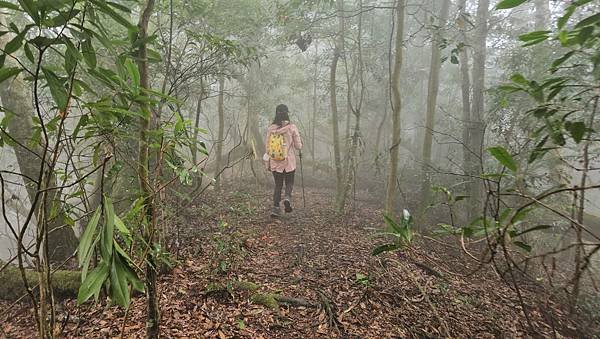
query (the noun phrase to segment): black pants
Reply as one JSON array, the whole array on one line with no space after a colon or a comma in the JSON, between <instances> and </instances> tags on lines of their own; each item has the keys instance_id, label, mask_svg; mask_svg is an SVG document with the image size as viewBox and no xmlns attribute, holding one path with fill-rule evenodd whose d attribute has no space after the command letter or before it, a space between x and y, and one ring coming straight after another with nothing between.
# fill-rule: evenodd
<instances>
[{"instance_id":1,"label":"black pants","mask_svg":"<svg viewBox=\"0 0 600 339\"><path fill-rule=\"evenodd\" d=\"M293 188L294 182L294 177L295 171L279 173L280 172L272 171L275 183L274 193L273 198L274 206L279 207L281 199L281 193L283 185L285 181L285 199L291 200L291 196Z\"/></svg>"}]
</instances>

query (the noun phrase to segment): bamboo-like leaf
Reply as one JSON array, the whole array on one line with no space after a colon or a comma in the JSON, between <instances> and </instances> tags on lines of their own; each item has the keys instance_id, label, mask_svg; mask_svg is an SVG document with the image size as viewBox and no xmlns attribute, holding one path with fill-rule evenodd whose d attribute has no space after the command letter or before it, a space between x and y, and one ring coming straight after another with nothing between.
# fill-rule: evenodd
<instances>
[{"instance_id":1,"label":"bamboo-like leaf","mask_svg":"<svg viewBox=\"0 0 600 339\"><path fill-rule=\"evenodd\" d=\"M505 167L514 172L518 171L517 170L517 164L513 157L510 155L506 149L500 146L496 146L498 147L492 147L487 149L488 152Z\"/></svg>"},{"instance_id":2,"label":"bamboo-like leaf","mask_svg":"<svg viewBox=\"0 0 600 339\"><path fill-rule=\"evenodd\" d=\"M63 82L59 79L55 73L44 67L42 69L53 99L61 112L65 112L68 102L68 95Z\"/></svg>"},{"instance_id":3,"label":"bamboo-like leaf","mask_svg":"<svg viewBox=\"0 0 600 339\"><path fill-rule=\"evenodd\" d=\"M110 198L105 197L104 204L104 212L105 224L104 229L101 246L102 255L105 260L109 262L112 256L113 252L113 245L114 223L114 208Z\"/></svg>"},{"instance_id":4,"label":"bamboo-like leaf","mask_svg":"<svg viewBox=\"0 0 600 339\"><path fill-rule=\"evenodd\" d=\"M98 295L102 286L108 277L109 275L109 268L105 262L101 262L86 278L81 285L79 289L77 300L78 305L82 304L89 299L92 295Z\"/></svg>"},{"instance_id":5,"label":"bamboo-like leaf","mask_svg":"<svg viewBox=\"0 0 600 339\"><path fill-rule=\"evenodd\" d=\"M22 70L21 68L15 67L9 67L7 68L0 68L0 82L2 82L6 80L19 74Z\"/></svg>"},{"instance_id":6,"label":"bamboo-like leaf","mask_svg":"<svg viewBox=\"0 0 600 339\"><path fill-rule=\"evenodd\" d=\"M117 304L123 307L127 308L130 302L130 298L128 289L127 278L124 272L123 264L118 255L114 255L112 258L112 264L110 270L110 291L111 299Z\"/></svg>"},{"instance_id":7,"label":"bamboo-like leaf","mask_svg":"<svg viewBox=\"0 0 600 339\"><path fill-rule=\"evenodd\" d=\"M85 261L89 258L92 251L91 245L98 223L100 216L101 210L99 206L89 221L82 236L81 236L79 245L77 253L79 265L82 266Z\"/></svg>"},{"instance_id":8,"label":"bamboo-like leaf","mask_svg":"<svg viewBox=\"0 0 600 339\"><path fill-rule=\"evenodd\" d=\"M510 9L518 6L528 1L529 0L504 0L497 4L495 8L498 10L499 9Z\"/></svg>"}]
</instances>

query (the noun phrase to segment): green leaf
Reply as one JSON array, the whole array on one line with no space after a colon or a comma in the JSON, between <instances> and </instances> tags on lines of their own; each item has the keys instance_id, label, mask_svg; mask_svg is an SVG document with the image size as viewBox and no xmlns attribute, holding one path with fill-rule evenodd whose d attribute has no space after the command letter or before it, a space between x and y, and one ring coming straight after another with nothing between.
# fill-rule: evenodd
<instances>
[{"instance_id":1,"label":"green leaf","mask_svg":"<svg viewBox=\"0 0 600 339\"><path fill-rule=\"evenodd\" d=\"M40 24L40 19L37 6L35 1L31 0L18 0L19 3L25 12L32 18L34 22L38 25Z\"/></svg>"},{"instance_id":2,"label":"green leaf","mask_svg":"<svg viewBox=\"0 0 600 339\"><path fill-rule=\"evenodd\" d=\"M130 299L128 288L127 278L124 272L123 263L120 259L116 254L112 259L112 264L110 270L110 295L112 300L117 304L125 308L129 307Z\"/></svg>"},{"instance_id":3,"label":"green leaf","mask_svg":"<svg viewBox=\"0 0 600 339\"><path fill-rule=\"evenodd\" d=\"M487 149L488 152L505 167L514 172L518 171L517 170L517 164L513 157L512 157L506 149L500 146L496 146L498 147L492 147Z\"/></svg>"},{"instance_id":4,"label":"green leaf","mask_svg":"<svg viewBox=\"0 0 600 339\"><path fill-rule=\"evenodd\" d=\"M26 43L25 45L24 43L24 51L27 58L31 63L35 63L35 61L33 53L30 47L30 44Z\"/></svg>"},{"instance_id":5,"label":"green leaf","mask_svg":"<svg viewBox=\"0 0 600 339\"><path fill-rule=\"evenodd\" d=\"M584 136L586 130L586 126L584 122L572 122L568 121L566 122L565 123L565 128L570 134L573 138L576 143L580 143L582 140Z\"/></svg>"},{"instance_id":6,"label":"green leaf","mask_svg":"<svg viewBox=\"0 0 600 339\"><path fill-rule=\"evenodd\" d=\"M575 51L569 51L561 57L557 59L556 59L552 62L551 67L553 69L555 69L566 61L575 54Z\"/></svg>"},{"instance_id":7,"label":"green leaf","mask_svg":"<svg viewBox=\"0 0 600 339\"><path fill-rule=\"evenodd\" d=\"M518 37L519 39L520 40L524 42L541 39L546 40L552 31L546 30L542 31L536 31L523 34Z\"/></svg>"},{"instance_id":8,"label":"green leaf","mask_svg":"<svg viewBox=\"0 0 600 339\"><path fill-rule=\"evenodd\" d=\"M21 9L18 5L11 3L7 1L0 1L0 8L4 8L19 11L21 11Z\"/></svg>"},{"instance_id":9,"label":"green leaf","mask_svg":"<svg viewBox=\"0 0 600 339\"><path fill-rule=\"evenodd\" d=\"M576 8L577 7L570 5L572 6L567 7L567 8L564 15L557 20L557 26L559 30L563 30L562 29L566 24L574 12Z\"/></svg>"},{"instance_id":10,"label":"green leaf","mask_svg":"<svg viewBox=\"0 0 600 339\"><path fill-rule=\"evenodd\" d=\"M89 299L92 295L98 295L102 286L108 277L109 275L109 268L105 262L101 262L86 278L81 285L79 289L77 300L78 305L80 305Z\"/></svg>"},{"instance_id":11,"label":"green leaf","mask_svg":"<svg viewBox=\"0 0 600 339\"><path fill-rule=\"evenodd\" d=\"M106 260L110 262L109 259L111 259L113 252L113 246L114 224L114 219L115 215L114 212L114 208L110 198L105 197L104 204L104 212L105 224L103 236L101 246L102 257Z\"/></svg>"},{"instance_id":12,"label":"green leaf","mask_svg":"<svg viewBox=\"0 0 600 339\"><path fill-rule=\"evenodd\" d=\"M8 79L17 75L21 72L22 72L22 69L18 67L10 67L8 68L0 68L0 83Z\"/></svg>"},{"instance_id":13,"label":"green leaf","mask_svg":"<svg viewBox=\"0 0 600 339\"><path fill-rule=\"evenodd\" d=\"M114 221L115 226L117 229L121 234L122 235L126 237L131 237L131 234L129 230L125 225L121 219L117 216L115 214Z\"/></svg>"},{"instance_id":14,"label":"green leaf","mask_svg":"<svg viewBox=\"0 0 600 339\"><path fill-rule=\"evenodd\" d=\"M77 253L79 265L82 266L89 258L91 254L93 249L91 246L92 242L98 223L101 213L101 209L102 208L98 207L86 226L83 234L80 239Z\"/></svg>"},{"instance_id":15,"label":"green leaf","mask_svg":"<svg viewBox=\"0 0 600 339\"><path fill-rule=\"evenodd\" d=\"M575 26L575 28L580 28L586 26L594 25L599 22L600 22L600 13L596 13L596 14L590 16L578 22Z\"/></svg>"},{"instance_id":16,"label":"green leaf","mask_svg":"<svg viewBox=\"0 0 600 339\"><path fill-rule=\"evenodd\" d=\"M55 73L51 71L47 68L43 67L42 69L49 88L52 96L60 111L63 112L65 111L68 103L68 95L63 82L57 77Z\"/></svg>"},{"instance_id":17,"label":"green leaf","mask_svg":"<svg viewBox=\"0 0 600 339\"><path fill-rule=\"evenodd\" d=\"M526 2L528 0L504 0L502 1L496 5L495 9L499 10L500 9L508 9L516 7Z\"/></svg>"},{"instance_id":18,"label":"green leaf","mask_svg":"<svg viewBox=\"0 0 600 339\"><path fill-rule=\"evenodd\" d=\"M11 54L17 51L22 45L25 35L27 32L27 30L24 30L20 32L14 37L5 45L4 52L6 54Z\"/></svg>"},{"instance_id":19,"label":"green leaf","mask_svg":"<svg viewBox=\"0 0 600 339\"><path fill-rule=\"evenodd\" d=\"M401 248L402 247L398 244L387 244L376 247L372 252L372 255L376 256L384 252L390 252L395 251Z\"/></svg>"},{"instance_id":20,"label":"green leaf","mask_svg":"<svg viewBox=\"0 0 600 339\"><path fill-rule=\"evenodd\" d=\"M108 6L104 0L91 0L91 2L95 5L97 9L104 13L108 15L114 20L121 25L129 29L135 29L135 26L128 20L119 14L113 9L109 6Z\"/></svg>"},{"instance_id":21,"label":"green leaf","mask_svg":"<svg viewBox=\"0 0 600 339\"><path fill-rule=\"evenodd\" d=\"M127 59L124 64L127 70L132 81L133 85L134 94L137 95L139 94L140 82L140 74L136 64L130 59Z\"/></svg>"},{"instance_id":22,"label":"green leaf","mask_svg":"<svg viewBox=\"0 0 600 339\"><path fill-rule=\"evenodd\" d=\"M96 67L97 64L96 53L94 49L90 37L90 39L83 40L81 43L81 47L84 60L88 66L88 67L93 68L92 69Z\"/></svg>"},{"instance_id":23,"label":"green leaf","mask_svg":"<svg viewBox=\"0 0 600 339\"><path fill-rule=\"evenodd\" d=\"M524 85L529 85L529 81L521 74L517 73L510 77L510 80L517 84Z\"/></svg>"}]
</instances>

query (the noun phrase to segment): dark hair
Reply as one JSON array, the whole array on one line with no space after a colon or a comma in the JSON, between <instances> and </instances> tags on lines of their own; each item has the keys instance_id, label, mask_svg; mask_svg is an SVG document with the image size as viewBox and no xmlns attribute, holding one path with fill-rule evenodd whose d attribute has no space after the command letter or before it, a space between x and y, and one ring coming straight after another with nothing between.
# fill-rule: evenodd
<instances>
[{"instance_id":1,"label":"dark hair","mask_svg":"<svg viewBox=\"0 0 600 339\"><path fill-rule=\"evenodd\" d=\"M281 126L283 122L284 121L288 121L290 120L288 107L284 104L279 104L276 108L275 117L273 121L273 125L274 124Z\"/></svg>"}]
</instances>

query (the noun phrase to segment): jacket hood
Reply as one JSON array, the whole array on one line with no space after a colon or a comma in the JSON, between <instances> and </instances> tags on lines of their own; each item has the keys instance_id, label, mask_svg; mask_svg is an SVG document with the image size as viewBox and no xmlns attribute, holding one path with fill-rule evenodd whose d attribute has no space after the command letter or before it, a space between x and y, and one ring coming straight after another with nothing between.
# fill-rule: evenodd
<instances>
[{"instance_id":1,"label":"jacket hood","mask_svg":"<svg viewBox=\"0 0 600 339\"><path fill-rule=\"evenodd\" d=\"M288 122L288 123L280 127L279 125L273 124L269 126L268 130L271 132L277 132L282 133L280 132L285 132L292 128L293 124Z\"/></svg>"}]
</instances>

